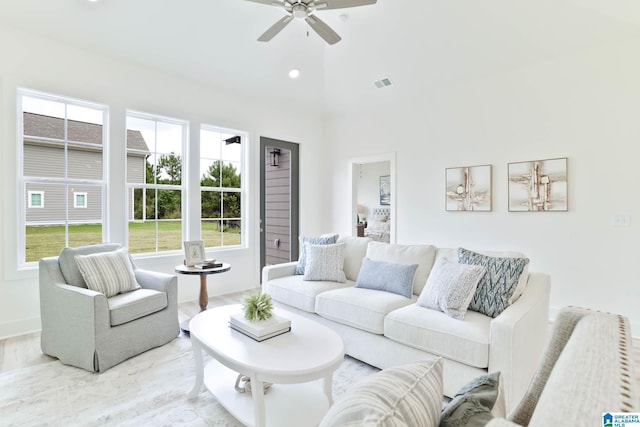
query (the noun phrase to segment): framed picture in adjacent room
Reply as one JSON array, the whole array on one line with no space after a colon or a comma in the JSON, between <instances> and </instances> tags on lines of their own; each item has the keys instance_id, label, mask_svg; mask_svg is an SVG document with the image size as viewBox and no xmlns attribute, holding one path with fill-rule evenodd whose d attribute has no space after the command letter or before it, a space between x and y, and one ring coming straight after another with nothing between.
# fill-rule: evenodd
<instances>
[{"instance_id":1,"label":"framed picture in adjacent room","mask_svg":"<svg viewBox=\"0 0 640 427\"><path fill-rule=\"evenodd\" d=\"M492 211L492 165L481 165L479 166L470 166L451 168L447 168L445 172L446 190L445 207L445 211Z\"/></svg>"},{"instance_id":2,"label":"framed picture in adjacent room","mask_svg":"<svg viewBox=\"0 0 640 427\"><path fill-rule=\"evenodd\" d=\"M568 197L567 158L556 158L554 159L529 161L512 163L508 163L508 210L514 212L568 211Z\"/></svg>"},{"instance_id":3,"label":"framed picture in adjacent room","mask_svg":"<svg viewBox=\"0 0 640 427\"><path fill-rule=\"evenodd\" d=\"M185 258L185 262L187 266L192 267L196 264L204 261L205 254L204 243L201 239L197 241L184 241Z\"/></svg>"},{"instance_id":4,"label":"framed picture in adjacent room","mask_svg":"<svg viewBox=\"0 0 640 427\"><path fill-rule=\"evenodd\" d=\"M391 197L391 189L390 174L385 176L380 176L379 180L380 198L380 206L390 205Z\"/></svg>"}]
</instances>

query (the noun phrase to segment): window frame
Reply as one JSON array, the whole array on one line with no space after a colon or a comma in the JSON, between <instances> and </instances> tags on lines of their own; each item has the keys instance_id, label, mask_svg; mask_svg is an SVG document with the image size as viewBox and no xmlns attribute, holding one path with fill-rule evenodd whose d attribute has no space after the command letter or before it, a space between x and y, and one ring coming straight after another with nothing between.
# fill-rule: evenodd
<instances>
[{"instance_id":1,"label":"window frame","mask_svg":"<svg viewBox=\"0 0 640 427\"><path fill-rule=\"evenodd\" d=\"M65 190L64 213L64 232L65 246L69 245L70 208L68 199L69 191L73 185L88 185L100 188L101 196L101 228L102 240L106 242L108 218L108 194L109 142L109 106L104 104L84 100L68 96L18 87L16 91L16 136L17 153L16 181L19 191L17 191L18 214L17 255L17 271L29 269L37 266L37 261L27 261L26 246L27 237L26 233L28 224L27 217L27 207L31 200L24 200L28 195L28 191L39 191L26 189L29 184L62 185ZM64 104L65 113L62 120L75 120L68 117L68 106L98 110L101 114L102 126L101 160L102 172L99 179L69 177L69 163L65 157L64 172L64 177L30 176L25 176L24 165L25 156L24 149L24 112L23 99L26 97ZM66 125L64 139L49 138L26 135L30 140L62 142L66 154L70 144L83 146L83 141L69 141ZM44 208L44 191L43 192L42 204ZM85 144L93 147L95 144Z\"/></svg>"},{"instance_id":2,"label":"window frame","mask_svg":"<svg viewBox=\"0 0 640 427\"><path fill-rule=\"evenodd\" d=\"M125 191L127 195L126 218L126 228L125 232L127 244L129 245L130 233L130 223L136 220L132 218L135 208L134 204L129 205L129 199L133 200L135 189L143 189L146 195L146 190L172 190L181 192L181 238L182 242L186 240L187 216L187 193L186 189L187 171L187 147L189 138L190 124L188 120L164 116L162 115L127 109L125 113L125 164L127 176L125 178ZM129 151L126 140L129 127L126 123L130 117L136 119L156 121L156 127L158 122L182 126L181 145L181 181L180 185L170 184L146 183L130 183L128 175L128 160L126 156ZM157 198L156 201L156 218L152 219L156 223L155 230L155 251L139 252L130 249L131 255L135 257L144 256L142 257L175 254L182 251L182 247L179 249L159 250L159 233L157 224L162 220L157 218ZM158 155L158 152L150 150L150 153Z\"/></svg>"},{"instance_id":3,"label":"window frame","mask_svg":"<svg viewBox=\"0 0 640 427\"><path fill-rule=\"evenodd\" d=\"M203 157L201 151L196 160L198 171L197 192L199 196L199 202L201 202L203 192L217 192L221 194L221 216L218 218L202 218L202 214L201 207L197 210L198 214L197 221L199 225L199 232L201 233L204 220L212 221L239 220L241 237L239 244L229 245L224 245L224 233L222 237L221 245L215 246L206 246L206 249L215 250L226 250L247 247L247 233L248 221L247 214L248 210L246 205L247 201L247 191L248 179L247 175L248 143L248 134L247 132L204 123L201 123L199 129L200 136L205 131L215 132L227 135L239 136L241 150L239 162L240 187L223 187L221 182L219 187L201 186L200 163L202 159L209 159L208 157ZM240 217L230 217L228 218L224 216L224 200L222 196L226 193L236 193L240 194ZM220 155L218 159L210 159L224 163L232 161ZM222 138L221 142L226 141Z\"/></svg>"}]
</instances>

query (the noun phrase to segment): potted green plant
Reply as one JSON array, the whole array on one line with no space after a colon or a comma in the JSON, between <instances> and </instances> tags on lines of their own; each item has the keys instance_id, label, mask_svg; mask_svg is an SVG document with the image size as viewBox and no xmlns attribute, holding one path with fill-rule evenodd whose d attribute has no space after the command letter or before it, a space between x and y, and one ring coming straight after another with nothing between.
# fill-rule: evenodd
<instances>
[{"instance_id":1,"label":"potted green plant","mask_svg":"<svg viewBox=\"0 0 640 427\"><path fill-rule=\"evenodd\" d=\"M262 321L268 319L272 316L273 304L271 296L263 293L257 293L246 297L243 302L244 317L248 320L254 322Z\"/></svg>"}]
</instances>

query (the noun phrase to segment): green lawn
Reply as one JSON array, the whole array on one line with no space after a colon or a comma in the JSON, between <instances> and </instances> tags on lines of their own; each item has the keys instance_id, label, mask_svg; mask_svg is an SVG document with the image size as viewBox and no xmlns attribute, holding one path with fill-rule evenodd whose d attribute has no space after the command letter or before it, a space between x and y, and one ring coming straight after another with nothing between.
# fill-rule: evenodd
<instances>
[{"instance_id":1,"label":"green lawn","mask_svg":"<svg viewBox=\"0 0 640 427\"><path fill-rule=\"evenodd\" d=\"M64 236L64 226L26 226L26 262L37 261L43 257L56 255L65 247ZM156 234L155 223L151 222L137 223L129 223L129 252L136 253L155 252L155 238ZM158 222L158 251L182 250L182 222ZM75 246L102 242L102 224L69 225L69 246ZM207 247L237 245L241 244L241 235L238 229L222 232L208 224L203 224L201 234Z\"/></svg>"}]
</instances>

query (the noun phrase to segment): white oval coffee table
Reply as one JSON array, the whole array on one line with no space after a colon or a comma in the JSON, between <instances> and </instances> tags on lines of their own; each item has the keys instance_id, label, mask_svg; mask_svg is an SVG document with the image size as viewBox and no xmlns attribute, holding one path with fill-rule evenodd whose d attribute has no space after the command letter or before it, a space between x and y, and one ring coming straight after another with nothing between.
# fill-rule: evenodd
<instances>
[{"instance_id":1,"label":"white oval coffee table","mask_svg":"<svg viewBox=\"0 0 640 427\"><path fill-rule=\"evenodd\" d=\"M283 427L288 426L318 425L332 402L332 380L334 372L344 360L344 345L342 339L330 329L320 324L290 312L275 310L280 316L291 319L291 332L258 342L230 328L228 324L230 313L241 311L241 305L231 305L212 309L199 313L189 322L196 369L196 383L187 396L194 399L200 393L203 384L232 415L246 425ZM251 378L252 393L238 393L234 386L238 372ZM204 369L202 351L206 351L214 359ZM264 382L274 383L266 395L262 387Z\"/></svg>"}]
</instances>

